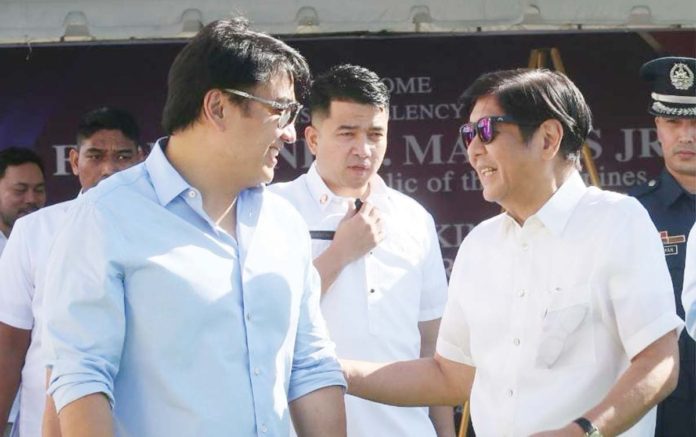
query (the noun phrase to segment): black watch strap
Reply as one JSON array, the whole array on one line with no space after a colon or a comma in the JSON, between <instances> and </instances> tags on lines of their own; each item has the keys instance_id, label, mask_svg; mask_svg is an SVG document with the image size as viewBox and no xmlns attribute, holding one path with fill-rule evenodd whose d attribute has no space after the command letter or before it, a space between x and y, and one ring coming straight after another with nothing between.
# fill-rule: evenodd
<instances>
[{"instance_id":1,"label":"black watch strap","mask_svg":"<svg viewBox=\"0 0 696 437\"><path fill-rule=\"evenodd\" d=\"M585 417L581 417L574 420L574 423L578 424L585 433L586 436L590 436L594 437L597 436L601 436L601 434L597 428L587 419Z\"/></svg>"}]
</instances>

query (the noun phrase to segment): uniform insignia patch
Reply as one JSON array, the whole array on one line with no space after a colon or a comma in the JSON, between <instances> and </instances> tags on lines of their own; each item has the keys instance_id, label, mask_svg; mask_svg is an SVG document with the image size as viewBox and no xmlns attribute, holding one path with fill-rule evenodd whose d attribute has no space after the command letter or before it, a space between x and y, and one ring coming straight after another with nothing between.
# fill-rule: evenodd
<instances>
[{"instance_id":1,"label":"uniform insignia patch","mask_svg":"<svg viewBox=\"0 0 696 437\"><path fill-rule=\"evenodd\" d=\"M694 83L694 74L691 70L686 64L682 63L675 63L670 71L670 79L673 86L677 89L682 90L686 90L692 87Z\"/></svg>"},{"instance_id":2,"label":"uniform insignia patch","mask_svg":"<svg viewBox=\"0 0 696 437\"><path fill-rule=\"evenodd\" d=\"M664 247L664 251L665 255L676 255L679 253L678 248L678 244L686 242L686 235L669 236L668 231L660 231L660 237Z\"/></svg>"}]
</instances>

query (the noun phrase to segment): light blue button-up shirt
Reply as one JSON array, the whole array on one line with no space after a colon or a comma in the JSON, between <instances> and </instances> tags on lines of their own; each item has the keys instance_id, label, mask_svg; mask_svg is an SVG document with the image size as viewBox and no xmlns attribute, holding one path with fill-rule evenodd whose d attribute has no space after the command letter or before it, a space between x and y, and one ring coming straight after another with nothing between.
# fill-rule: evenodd
<instances>
[{"instance_id":1,"label":"light blue button-up shirt","mask_svg":"<svg viewBox=\"0 0 696 437\"><path fill-rule=\"evenodd\" d=\"M112 404L118 436L283 436L289 433L288 402L326 386L346 386L319 309L320 281L312 263L310 240L302 219L285 200L259 187L242 191L237 200L237 240L218 227L203 210L201 193L189 185L166 159L162 149L167 140L160 140L144 163L110 177L77 201L52 247L46 280L46 345L53 370L49 388L58 408L90 393L104 393Z\"/></svg>"}]
</instances>

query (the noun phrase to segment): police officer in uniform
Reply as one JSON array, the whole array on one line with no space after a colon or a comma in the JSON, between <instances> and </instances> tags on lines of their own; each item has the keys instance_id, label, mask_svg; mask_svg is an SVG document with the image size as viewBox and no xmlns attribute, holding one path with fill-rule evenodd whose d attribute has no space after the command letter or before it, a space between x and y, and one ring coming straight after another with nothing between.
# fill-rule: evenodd
<instances>
[{"instance_id":1,"label":"police officer in uniform","mask_svg":"<svg viewBox=\"0 0 696 437\"><path fill-rule=\"evenodd\" d=\"M653 83L652 101L648 111L654 115L658 138L661 144L665 166L657 178L635 188L629 193L638 199L648 211L661 236L664 247L664 251L674 288L676 306L680 317L684 318L684 311L681 300L687 236L696 219L696 86L694 80L696 69L696 58L664 57L645 63L639 72L643 78ZM679 382L675 391L658 406L656 429L656 437L696 437L696 345L686 332L682 332L679 343L680 349L680 369Z\"/></svg>"}]
</instances>

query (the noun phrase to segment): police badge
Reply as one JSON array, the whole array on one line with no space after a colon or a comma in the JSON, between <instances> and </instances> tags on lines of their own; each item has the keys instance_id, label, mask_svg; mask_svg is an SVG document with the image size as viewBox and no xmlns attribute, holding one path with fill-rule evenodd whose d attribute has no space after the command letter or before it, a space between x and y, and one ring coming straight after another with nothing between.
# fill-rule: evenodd
<instances>
[{"instance_id":1,"label":"police badge","mask_svg":"<svg viewBox=\"0 0 696 437\"><path fill-rule=\"evenodd\" d=\"M694 83L694 74L689 68L686 64L680 62L674 64L670 71L670 80L673 86L677 89L682 90L686 90L692 87Z\"/></svg>"},{"instance_id":2,"label":"police badge","mask_svg":"<svg viewBox=\"0 0 696 437\"><path fill-rule=\"evenodd\" d=\"M649 114L661 117L696 119L696 88L695 84L696 68L696 58L684 57L663 57L646 62L641 68L639 75L653 84L652 100L648 109Z\"/></svg>"}]
</instances>

